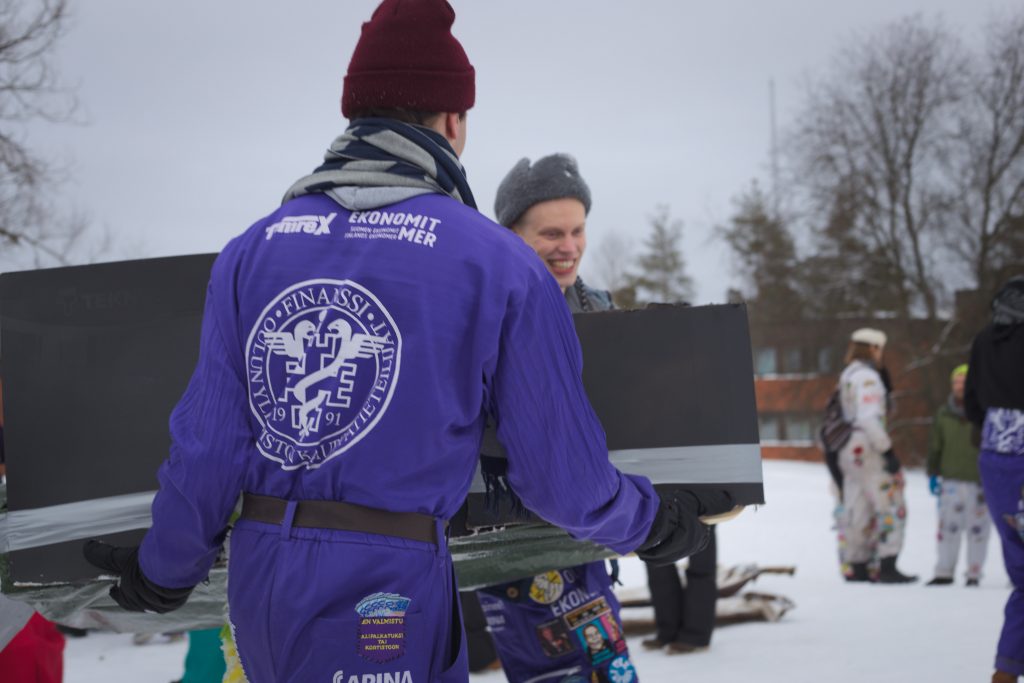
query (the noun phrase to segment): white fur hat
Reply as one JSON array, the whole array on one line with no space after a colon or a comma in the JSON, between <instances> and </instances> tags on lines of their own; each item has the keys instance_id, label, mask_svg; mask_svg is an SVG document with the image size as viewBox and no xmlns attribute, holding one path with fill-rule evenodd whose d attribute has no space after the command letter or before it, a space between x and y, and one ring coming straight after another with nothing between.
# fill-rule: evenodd
<instances>
[{"instance_id":1,"label":"white fur hat","mask_svg":"<svg viewBox=\"0 0 1024 683\"><path fill-rule=\"evenodd\" d=\"M885 333L879 330L871 328L861 328L854 331L849 339L853 342L862 343L873 346L884 347L887 341L887 337Z\"/></svg>"}]
</instances>

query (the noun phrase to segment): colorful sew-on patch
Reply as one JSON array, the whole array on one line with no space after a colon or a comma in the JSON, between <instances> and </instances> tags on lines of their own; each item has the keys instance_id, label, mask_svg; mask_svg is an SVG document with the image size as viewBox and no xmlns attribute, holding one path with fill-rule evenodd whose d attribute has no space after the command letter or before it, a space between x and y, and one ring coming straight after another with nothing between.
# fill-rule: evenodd
<instances>
[{"instance_id":1,"label":"colorful sew-on patch","mask_svg":"<svg viewBox=\"0 0 1024 683\"><path fill-rule=\"evenodd\" d=\"M561 575L558 571L551 571L535 576L529 592L530 598L538 603L547 605L556 601L562 596L565 587L565 583Z\"/></svg>"},{"instance_id":2,"label":"colorful sew-on patch","mask_svg":"<svg viewBox=\"0 0 1024 683\"><path fill-rule=\"evenodd\" d=\"M393 593L375 593L365 597L357 604L355 609L361 618L357 636L358 640L357 649L360 656L369 661L377 663L384 663L404 656L406 645L405 617L412 599Z\"/></svg>"},{"instance_id":3,"label":"colorful sew-on patch","mask_svg":"<svg viewBox=\"0 0 1024 683\"><path fill-rule=\"evenodd\" d=\"M603 614L610 613L610 609L606 600L602 596L570 612L565 615L566 623L573 629L577 628L588 622L598 618Z\"/></svg>"},{"instance_id":4,"label":"colorful sew-on patch","mask_svg":"<svg viewBox=\"0 0 1024 683\"><path fill-rule=\"evenodd\" d=\"M600 617L600 623L603 625L611 643L616 652L620 654L627 650L627 644L622 635L621 629L616 621L613 613L609 612Z\"/></svg>"},{"instance_id":5,"label":"colorful sew-on patch","mask_svg":"<svg viewBox=\"0 0 1024 683\"><path fill-rule=\"evenodd\" d=\"M557 658L573 652L576 647L563 622L559 619L542 624L536 627L536 634L542 650L548 658Z\"/></svg>"},{"instance_id":6,"label":"colorful sew-on patch","mask_svg":"<svg viewBox=\"0 0 1024 683\"><path fill-rule=\"evenodd\" d=\"M608 635L600 621L591 621L575 631L584 652L588 657L592 665L597 665L612 659L616 654L613 645L609 639Z\"/></svg>"},{"instance_id":7,"label":"colorful sew-on patch","mask_svg":"<svg viewBox=\"0 0 1024 683\"><path fill-rule=\"evenodd\" d=\"M636 670L627 656L619 656L611 662L608 669L608 673L611 683L632 683L637 680Z\"/></svg>"}]
</instances>

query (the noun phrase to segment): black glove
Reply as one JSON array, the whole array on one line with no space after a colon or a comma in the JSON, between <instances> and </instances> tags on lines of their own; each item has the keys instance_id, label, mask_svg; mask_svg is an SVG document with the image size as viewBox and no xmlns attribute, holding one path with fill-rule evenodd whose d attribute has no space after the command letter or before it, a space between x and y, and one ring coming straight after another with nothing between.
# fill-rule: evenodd
<instances>
[{"instance_id":1,"label":"black glove","mask_svg":"<svg viewBox=\"0 0 1024 683\"><path fill-rule=\"evenodd\" d=\"M109 594L121 608L129 611L142 612L148 611L162 614L183 606L194 587L173 589L162 587L149 581L142 572L138 560L138 547L119 547L95 540L88 540L83 547L83 554L89 563L105 571L119 575L120 581L110 588Z\"/></svg>"},{"instance_id":2,"label":"black glove","mask_svg":"<svg viewBox=\"0 0 1024 683\"><path fill-rule=\"evenodd\" d=\"M732 510L735 505L732 496L724 491L703 491L699 493L687 490L664 494L661 498L659 507L647 539L636 551L637 556L644 561L655 566L667 565L698 552L707 545L709 537L709 527L698 520L699 516L719 514Z\"/></svg>"},{"instance_id":3,"label":"black glove","mask_svg":"<svg viewBox=\"0 0 1024 683\"><path fill-rule=\"evenodd\" d=\"M890 474L895 474L900 471L901 465L893 450L891 448L883 454L884 464L883 466L886 472Z\"/></svg>"}]
</instances>

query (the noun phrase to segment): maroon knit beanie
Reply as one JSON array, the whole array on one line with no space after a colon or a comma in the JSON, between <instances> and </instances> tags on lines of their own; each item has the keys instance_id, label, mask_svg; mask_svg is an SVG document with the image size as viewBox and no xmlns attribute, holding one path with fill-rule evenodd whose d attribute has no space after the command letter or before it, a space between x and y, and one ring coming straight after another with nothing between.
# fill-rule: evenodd
<instances>
[{"instance_id":1,"label":"maroon knit beanie","mask_svg":"<svg viewBox=\"0 0 1024 683\"><path fill-rule=\"evenodd\" d=\"M401 108L434 112L463 112L472 107L475 100L475 72L461 45L450 31L456 15L447 0L383 0L369 22L363 23L361 36L353 53L344 82L341 106L344 117L351 119L353 113L369 108Z\"/></svg>"}]
</instances>

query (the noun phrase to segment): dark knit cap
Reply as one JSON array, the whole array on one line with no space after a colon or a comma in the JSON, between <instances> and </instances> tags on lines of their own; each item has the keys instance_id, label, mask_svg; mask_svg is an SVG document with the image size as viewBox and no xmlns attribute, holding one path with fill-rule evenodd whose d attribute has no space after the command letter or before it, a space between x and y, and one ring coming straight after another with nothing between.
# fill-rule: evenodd
<instances>
[{"instance_id":1,"label":"dark knit cap","mask_svg":"<svg viewBox=\"0 0 1024 683\"><path fill-rule=\"evenodd\" d=\"M464 112L473 106L475 99L475 72L458 40L450 32L456 14L446 0L384 0L375 11L370 20L363 24L360 38L353 53L344 82L341 106L343 115L350 119L353 113L370 108L400 108L433 112Z\"/></svg>"},{"instance_id":2,"label":"dark knit cap","mask_svg":"<svg viewBox=\"0 0 1024 683\"><path fill-rule=\"evenodd\" d=\"M1013 277L1001 288L992 301L993 320L994 324L1001 326L1015 325L1024 323L1024 274Z\"/></svg>"},{"instance_id":3,"label":"dark knit cap","mask_svg":"<svg viewBox=\"0 0 1024 683\"><path fill-rule=\"evenodd\" d=\"M499 185L495 201L495 214L497 222L509 228L532 206L544 201L568 198L578 199L583 205L587 214L591 208L591 196L589 188L580 175L575 158L567 154L554 154L537 160L532 166L528 158L523 158L512 168Z\"/></svg>"}]
</instances>

